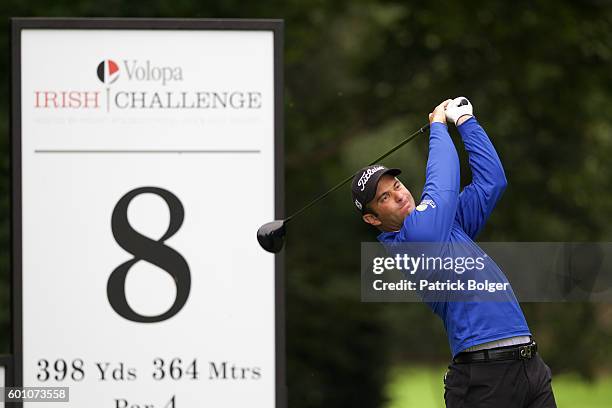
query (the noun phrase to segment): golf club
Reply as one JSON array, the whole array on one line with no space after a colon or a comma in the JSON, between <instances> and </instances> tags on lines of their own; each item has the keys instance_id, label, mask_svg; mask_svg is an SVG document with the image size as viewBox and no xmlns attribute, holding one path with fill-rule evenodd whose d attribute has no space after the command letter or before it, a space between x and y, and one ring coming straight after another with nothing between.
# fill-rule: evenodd
<instances>
[{"instance_id":1,"label":"golf club","mask_svg":"<svg viewBox=\"0 0 612 408\"><path fill-rule=\"evenodd\" d=\"M348 177L336 185L326 192L322 194L288 217L283 220L276 220L262 225L257 232L257 239L262 248L267 251L272 253L276 253L280 252L284 244L284 238L286 231L285 225L294 218L302 213L353 179L355 172ZM426 124L395 146L381 156L372 161L369 165L376 164L412 140L418 135L426 131L430 125Z\"/></svg>"}]
</instances>

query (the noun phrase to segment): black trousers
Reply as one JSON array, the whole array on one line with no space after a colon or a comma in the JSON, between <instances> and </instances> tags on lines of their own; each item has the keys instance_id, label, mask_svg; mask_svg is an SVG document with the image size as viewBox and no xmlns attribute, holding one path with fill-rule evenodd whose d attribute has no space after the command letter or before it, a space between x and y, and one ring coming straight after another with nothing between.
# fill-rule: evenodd
<instances>
[{"instance_id":1,"label":"black trousers","mask_svg":"<svg viewBox=\"0 0 612 408\"><path fill-rule=\"evenodd\" d=\"M445 376L444 381L445 390L444 397L447 408L544 408L556 407L555 401L551 385L551 370L536 352L534 358L521 360L494 361L474 363L451 363Z\"/></svg>"}]
</instances>

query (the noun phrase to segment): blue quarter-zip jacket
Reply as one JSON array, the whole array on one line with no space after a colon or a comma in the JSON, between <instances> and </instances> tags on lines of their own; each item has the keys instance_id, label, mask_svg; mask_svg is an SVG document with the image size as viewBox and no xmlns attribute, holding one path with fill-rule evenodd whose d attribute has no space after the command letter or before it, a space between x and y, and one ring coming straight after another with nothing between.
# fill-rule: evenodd
<instances>
[{"instance_id":1,"label":"blue quarter-zip jacket","mask_svg":"<svg viewBox=\"0 0 612 408\"><path fill-rule=\"evenodd\" d=\"M501 162L489 138L473 116L458 127L469 158L469 163L472 173L472 182L460 192L460 170L458 156L445 124L435 122L430 125L429 153L426 171L426 181L420 204L404 221L401 230L394 232L384 232L377 237L381 243L420 242L443 242L440 256L483 256L487 259L485 269L480 272L479 278L500 282L507 282L506 277L492 259L487 257L473 240L481 230L503 192L507 183ZM497 297L495 301L483 301L477 292L468 292L461 301L423 301L443 320L453 357L471 346L514 336L531 335L523 314L514 294L510 289Z\"/></svg>"}]
</instances>

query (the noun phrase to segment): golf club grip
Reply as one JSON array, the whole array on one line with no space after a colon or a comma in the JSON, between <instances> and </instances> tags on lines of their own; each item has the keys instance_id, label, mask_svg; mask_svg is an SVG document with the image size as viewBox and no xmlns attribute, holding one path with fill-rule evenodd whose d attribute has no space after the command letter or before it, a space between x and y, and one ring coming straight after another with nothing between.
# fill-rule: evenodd
<instances>
[{"instance_id":1,"label":"golf club grip","mask_svg":"<svg viewBox=\"0 0 612 408\"><path fill-rule=\"evenodd\" d=\"M336 185L326 192L316 198L308 204L303 207L285 219L285 223L289 222L293 218L305 211L341 187L345 184L352 180L356 173L354 173ZM421 133L425 133L429 128L430 124L428 123L402 141L387 152L370 163L369 165L375 164L388 156L403 146L408 143Z\"/></svg>"}]
</instances>

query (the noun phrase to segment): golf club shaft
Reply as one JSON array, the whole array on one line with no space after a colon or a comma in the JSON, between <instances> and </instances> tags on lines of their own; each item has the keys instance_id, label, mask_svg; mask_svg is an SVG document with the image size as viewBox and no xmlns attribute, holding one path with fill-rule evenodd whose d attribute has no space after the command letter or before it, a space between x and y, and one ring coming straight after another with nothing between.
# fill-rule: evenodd
<instances>
[{"instance_id":1,"label":"golf club shaft","mask_svg":"<svg viewBox=\"0 0 612 408\"><path fill-rule=\"evenodd\" d=\"M318 197L285 219L285 223L289 222L293 218L305 211L341 187L345 184L352 180L356 173L354 173L333 187L329 190ZM425 132L429 128L430 124L426 124L419 129L390 150L374 160L367 165L369 166L375 164L379 162L412 140L418 135Z\"/></svg>"}]
</instances>

